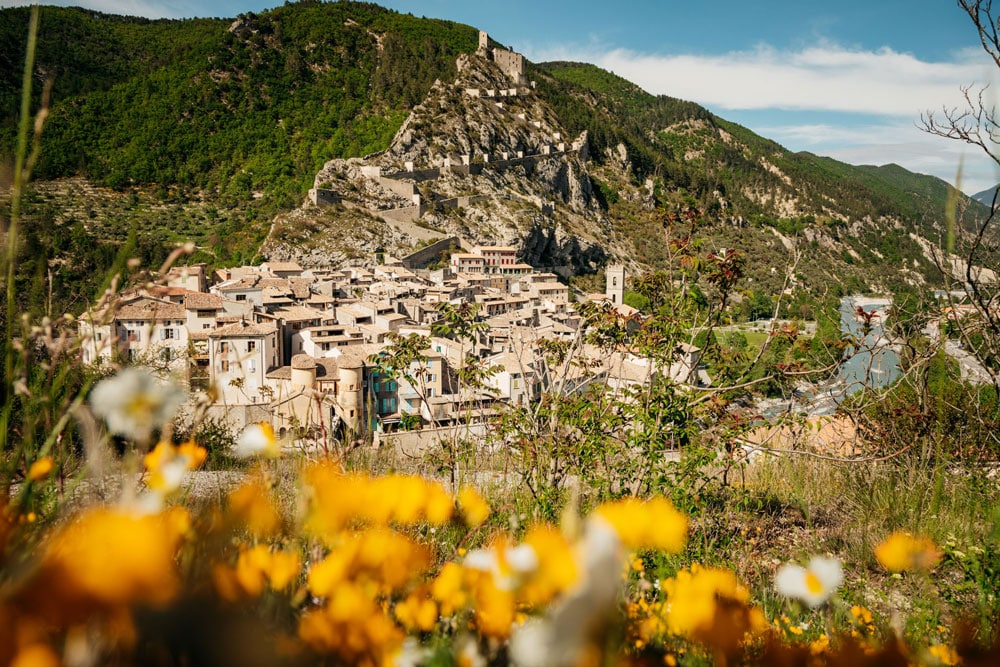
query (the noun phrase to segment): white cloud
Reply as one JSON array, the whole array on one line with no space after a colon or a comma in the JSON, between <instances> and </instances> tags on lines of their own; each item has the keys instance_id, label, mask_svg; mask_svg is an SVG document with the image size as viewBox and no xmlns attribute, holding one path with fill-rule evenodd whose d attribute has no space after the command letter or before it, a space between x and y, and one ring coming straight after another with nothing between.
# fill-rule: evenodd
<instances>
[{"instance_id":1,"label":"white cloud","mask_svg":"<svg viewBox=\"0 0 1000 667\"><path fill-rule=\"evenodd\" d=\"M764 44L750 50L708 55L698 54L653 55L617 48L564 46L532 52L532 60L568 60L590 62L632 81L648 91L697 102L726 117L726 111L765 112L769 120L750 129L793 150L807 150L853 164L898 164L915 172L932 174L955 184L959 164L963 169L960 187L971 194L997 183L996 166L979 151L956 142L927 135L914 126L922 113L948 108L966 108L962 87L989 84L985 97L987 104L996 104L1000 95L1000 75L995 64L978 48L959 50L946 62L928 62L888 48L873 50L852 49L821 40L813 46L797 50L779 50ZM790 113L824 112L845 117L845 122L790 123L781 119ZM853 114L877 120L865 126L849 119Z\"/></svg>"},{"instance_id":2,"label":"white cloud","mask_svg":"<svg viewBox=\"0 0 1000 667\"><path fill-rule=\"evenodd\" d=\"M651 92L691 100L718 110L754 109L817 110L868 113L913 117L926 110L962 104L960 86L985 82L996 75L996 68L980 51L962 50L949 62L924 62L912 55L883 48L876 51L849 49L828 42L796 51L779 50L763 44L752 50L710 55L683 54L667 55L643 54L628 50L564 47L538 52L538 60L581 60L594 63L636 83Z\"/></svg>"}]
</instances>

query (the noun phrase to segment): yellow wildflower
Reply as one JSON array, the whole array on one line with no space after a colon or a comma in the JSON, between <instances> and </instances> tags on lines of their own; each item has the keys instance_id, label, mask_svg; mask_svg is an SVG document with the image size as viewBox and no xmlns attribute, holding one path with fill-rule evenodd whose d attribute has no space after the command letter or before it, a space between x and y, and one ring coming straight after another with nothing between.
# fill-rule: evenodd
<instances>
[{"instance_id":1,"label":"yellow wildflower","mask_svg":"<svg viewBox=\"0 0 1000 667\"><path fill-rule=\"evenodd\" d=\"M465 605L468 598L464 586L464 572L461 566L452 562L445 564L431 585L431 593L433 597L441 606L441 615L450 616Z\"/></svg>"},{"instance_id":2,"label":"yellow wildflower","mask_svg":"<svg viewBox=\"0 0 1000 667\"><path fill-rule=\"evenodd\" d=\"M273 534L280 527L281 519L270 498L269 487L262 475L255 475L229 494L229 508L233 515L244 523L252 534L259 537Z\"/></svg>"},{"instance_id":3,"label":"yellow wildflower","mask_svg":"<svg viewBox=\"0 0 1000 667\"><path fill-rule=\"evenodd\" d=\"M537 554L531 545L525 544L514 546L508 546L505 539L500 539L488 549L477 549L468 553L463 562L465 568L489 573L493 578L494 584L504 590L513 590L521 586L528 576L537 570L539 563Z\"/></svg>"},{"instance_id":4,"label":"yellow wildflower","mask_svg":"<svg viewBox=\"0 0 1000 667\"><path fill-rule=\"evenodd\" d=\"M213 578L220 593L226 599L235 600L245 596L252 597L258 596L264 591L265 585L269 584L271 589L276 591L286 588L298 574L300 566L300 559L297 553L280 551L273 552L265 545L258 545L240 552L235 567L231 570L222 565L213 569Z\"/></svg>"},{"instance_id":5,"label":"yellow wildflower","mask_svg":"<svg viewBox=\"0 0 1000 667\"><path fill-rule=\"evenodd\" d=\"M147 482L149 488L165 496L171 494L179 488L187 472L193 470L202 464L207 456L207 451L191 441L177 447L169 442L161 441L144 458L144 466L151 474Z\"/></svg>"},{"instance_id":6,"label":"yellow wildflower","mask_svg":"<svg viewBox=\"0 0 1000 667\"><path fill-rule=\"evenodd\" d=\"M33 462L28 471L27 475L27 479L31 481L39 481L47 477L54 468L54 462L52 456L44 456Z\"/></svg>"},{"instance_id":7,"label":"yellow wildflower","mask_svg":"<svg viewBox=\"0 0 1000 667\"><path fill-rule=\"evenodd\" d=\"M710 630L715 621L718 599L724 598L743 604L749 601L750 593L738 580L733 572L718 568L706 568L694 563L689 570L681 570L675 577L660 583L666 598L665 618L668 630L673 634L694 637L699 633Z\"/></svg>"},{"instance_id":8,"label":"yellow wildflower","mask_svg":"<svg viewBox=\"0 0 1000 667\"><path fill-rule=\"evenodd\" d=\"M173 447L171 443L167 441L160 441L153 449L146 453L143 459L144 468L148 471L154 471L158 469L168 460L173 457Z\"/></svg>"},{"instance_id":9,"label":"yellow wildflower","mask_svg":"<svg viewBox=\"0 0 1000 667\"><path fill-rule=\"evenodd\" d=\"M811 642L809 646L810 652L814 655L820 655L829 652L830 648L830 642L827 634L823 633L815 640Z\"/></svg>"},{"instance_id":10,"label":"yellow wildflower","mask_svg":"<svg viewBox=\"0 0 1000 667\"><path fill-rule=\"evenodd\" d=\"M266 582L266 573L269 567L270 557L267 545L259 545L247 550L241 551L237 560L235 571L236 581L248 596L255 597L262 593Z\"/></svg>"},{"instance_id":11,"label":"yellow wildflower","mask_svg":"<svg viewBox=\"0 0 1000 667\"><path fill-rule=\"evenodd\" d=\"M187 458L189 469L193 470L201 466L207 460L208 452L206 448L199 446L193 439L180 444L176 449L178 455Z\"/></svg>"},{"instance_id":12,"label":"yellow wildflower","mask_svg":"<svg viewBox=\"0 0 1000 667\"><path fill-rule=\"evenodd\" d=\"M875 550L876 557L882 566L890 572L902 572L916 569L921 570L929 570L934 568L940 560L941 553L930 538L922 536L915 536L902 530L893 533L880 544Z\"/></svg>"},{"instance_id":13,"label":"yellow wildflower","mask_svg":"<svg viewBox=\"0 0 1000 667\"><path fill-rule=\"evenodd\" d=\"M318 597L332 597L339 586L348 581L373 583L380 592L388 593L399 589L424 572L430 563L430 555L425 548L402 535L386 529L371 529L359 533L343 541L323 560L311 567L307 578L309 590Z\"/></svg>"},{"instance_id":14,"label":"yellow wildflower","mask_svg":"<svg viewBox=\"0 0 1000 667\"><path fill-rule=\"evenodd\" d=\"M422 522L441 525L451 519L454 502L441 485L416 476L395 475L373 478L356 474L344 474L339 466L324 464L308 468L303 477L311 495L310 511L306 527L315 534L334 538L342 528L359 523L367 523L379 526L391 524L409 525Z\"/></svg>"},{"instance_id":15,"label":"yellow wildflower","mask_svg":"<svg viewBox=\"0 0 1000 667\"><path fill-rule=\"evenodd\" d=\"M459 493L457 498L459 506L461 510L466 523L471 528L475 528L482 524L489 516L491 510L489 505L480 495L476 490L470 487L464 487Z\"/></svg>"},{"instance_id":16,"label":"yellow wildflower","mask_svg":"<svg viewBox=\"0 0 1000 667\"><path fill-rule=\"evenodd\" d=\"M850 610L852 623L856 628L852 633L853 636L857 636L861 633L869 635L875 633L875 625L873 616L870 610L864 607L857 605L853 605Z\"/></svg>"},{"instance_id":17,"label":"yellow wildflower","mask_svg":"<svg viewBox=\"0 0 1000 667\"><path fill-rule=\"evenodd\" d=\"M434 629L438 618L438 608L434 601L428 598L425 590L418 590L403 600L396 604L394 611L397 618L404 627L410 630L416 630L424 632L428 632Z\"/></svg>"},{"instance_id":18,"label":"yellow wildflower","mask_svg":"<svg viewBox=\"0 0 1000 667\"><path fill-rule=\"evenodd\" d=\"M960 662L960 658L954 649L946 645L940 644L929 646L928 652L938 663L949 666L958 665Z\"/></svg>"},{"instance_id":19,"label":"yellow wildflower","mask_svg":"<svg viewBox=\"0 0 1000 667\"><path fill-rule=\"evenodd\" d=\"M43 550L38 571L24 588L23 595L48 618L64 622L85 620L98 610L109 610L137 604L160 605L169 602L179 589L174 559L181 535L175 528L173 522L158 515L137 516L126 512L102 508L85 513L55 533Z\"/></svg>"},{"instance_id":20,"label":"yellow wildflower","mask_svg":"<svg viewBox=\"0 0 1000 667\"><path fill-rule=\"evenodd\" d=\"M512 591L502 589L496 585L492 576L485 572L479 572L474 578L473 596L476 627L482 635L499 639L504 639L509 636L515 617L515 599Z\"/></svg>"},{"instance_id":21,"label":"yellow wildflower","mask_svg":"<svg viewBox=\"0 0 1000 667\"><path fill-rule=\"evenodd\" d=\"M673 507L669 500L660 497L646 501L630 498L603 504L596 509L595 514L605 520L612 526L624 545L631 549L656 549L671 553L678 553L683 550L687 535L687 518Z\"/></svg>"},{"instance_id":22,"label":"yellow wildflower","mask_svg":"<svg viewBox=\"0 0 1000 667\"><path fill-rule=\"evenodd\" d=\"M525 536L524 543L532 548L537 560L537 566L527 578L518 596L528 605L534 607L546 604L556 596L570 589L578 581L579 573L573 549L562 534L557 530L549 526L537 526L530 529Z\"/></svg>"},{"instance_id":23,"label":"yellow wildflower","mask_svg":"<svg viewBox=\"0 0 1000 667\"><path fill-rule=\"evenodd\" d=\"M298 575L301 567L301 560L297 553L285 551L277 551L271 553L271 557L268 565L267 574L272 590L282 590L292 583Z\"/></svg>"},{"instance_id":24,"label":"yellow wildflower","mask_svg":"<svg viewBox=\"0 0 1000 667\"><path fill-rule=\"evenodd\" d=\"M388 659L397 653L402 645L404 635L385 614L375 600L357 585L350 583L344 583L335 589L325 606L304 612L299 621L298 636L316 652L339 656L339 664L387 664Z\"/></svg>"}]
</instances>

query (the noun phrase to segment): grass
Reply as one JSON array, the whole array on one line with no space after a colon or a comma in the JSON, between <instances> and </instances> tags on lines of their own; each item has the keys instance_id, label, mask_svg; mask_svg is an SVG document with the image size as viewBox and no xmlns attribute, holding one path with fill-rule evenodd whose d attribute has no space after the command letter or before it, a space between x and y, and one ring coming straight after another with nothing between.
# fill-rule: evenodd
<instances>
[{"instance_id":1,"label":"grass","mask_svg":"<svg viewBox=\"0 0 1000 667\"><path fill-rule=\"evenodd\" d=\"M868 607L886 622L898 615L907 618L907 632L918 637L932 623L949 625L970 613L977 615L983 632L990 632L991 622L1000 612L995 593L998 589L997 506L1000 501L1000 486L984 476L982 468L922 464L918 461L849 464L788 455L764 460L752 467L746 490L767 498L773 506L784 508L778 516L757 516L773 539L734 562L742 563L804 557L812 553L832 553L842 558L846 569L845 600ZM874 548L896 529L929 536L943 549L944 559L932 579L893 576L883 570L874 557Z\"/></svg>"}]
</instances>

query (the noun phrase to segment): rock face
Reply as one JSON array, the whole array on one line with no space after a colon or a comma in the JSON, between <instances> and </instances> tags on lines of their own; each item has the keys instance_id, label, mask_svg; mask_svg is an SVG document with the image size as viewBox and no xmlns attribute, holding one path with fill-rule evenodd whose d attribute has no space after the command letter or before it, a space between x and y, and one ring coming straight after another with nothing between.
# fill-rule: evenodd
<instances>
[{"instance_id":1,"label":"rock face","mask_svg":"<svg viewBox=\"0 0 1000 667\"><path fill-rule=\"evenodd\" d=\"M467 246L498 244L517 246L524 261L535 265L567 272L595 272L611 255L611 225L605 217L588 170L586 133L569 139L550 106L529 86L513 80L482 54L459 56L457 80L446 83L437 81L426 98L414 108L385 151L363 158L331 160L317 173L313 185L330 196L316 197L298 210L277 218L261 253L273 259L296 260L305 265L327 264L380 251L405 255L415 243L455 235ZM314 202L340 201L332 206L317 206Z\"/></svg>"}]
</instances>

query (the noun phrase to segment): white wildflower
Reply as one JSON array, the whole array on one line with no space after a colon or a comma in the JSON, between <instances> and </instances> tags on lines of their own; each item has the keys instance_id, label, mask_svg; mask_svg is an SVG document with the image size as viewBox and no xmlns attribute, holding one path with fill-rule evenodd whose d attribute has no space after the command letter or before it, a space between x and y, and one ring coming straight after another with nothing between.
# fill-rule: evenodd
<instances>
[{"instance_id":1,"label":"white wildflower","mask_svg":"<svg viewBox=\"0 0 1000 667\"><path fill-rule=\"evenodd\" d=\"M820 556L814 556L806 567L790 563L781 566L776 573L775 588L778 593L787 597L801 600L812 609L825 603L840 585L843 579L843 572L839 559Z\"/></svg>"},{"instance_id":2,"label":"white wildflower","mask_svg":"<svg viewBox=\"0 0 1000 667\"><path fill-rule=\"evenodd\" d=\"M241 434L236 444L235 455L240 458L247 458L258 455L275 456L279 454L278 440L275 435L273 427L268 422L259 422L247 426Z\"/></svg>"},{"instance_id":3,"label":"white wildflower","mask_svg":"<svg viewBox=\"0 0 1000 667\"><path fill-rule=\"evenodd\" d=\"M625 552L617 533L607 522L597 516L587 519L582 540L577 545L575 556L582 575L575 587L560 601L551 607L545 617L532 620L513 629L510 644L511 662L519 667L566 667L579 664L583 661L592 642L606 622L613 616L619 598L621 582L620 573L623 565Z\"/></svg>"},{"instance_id":4,"label":"white wildflower","mask_svg":"<svg viewBox=\"0 0 1000 667\"><path fill-rule=\"evenodd\" d=\"M538 568L538 558L533 547L527 544L522 544L514 547L504 547L501 554L496 548L471 550L466 556L464 562L465 567L490 573L493 577L494 584L502 590L513 590L520 584L524 577Z\"/></svg>"},{"instance_id":5,"label":"white wildflower","mask_svg":"<svg viewBox=\"0 0 1000 667\"><path fill-rule=\"evenodd\" d=\"M159 380L149 369L133 367L123 370L114 376L105 379L96 385L91 394L90 400L94 413L105 420L110 432L139 441L149 441L154 430L161 428L172 419L178 407L185 401L186 393L174 383Z\"/></svg>"}]
</instances>

